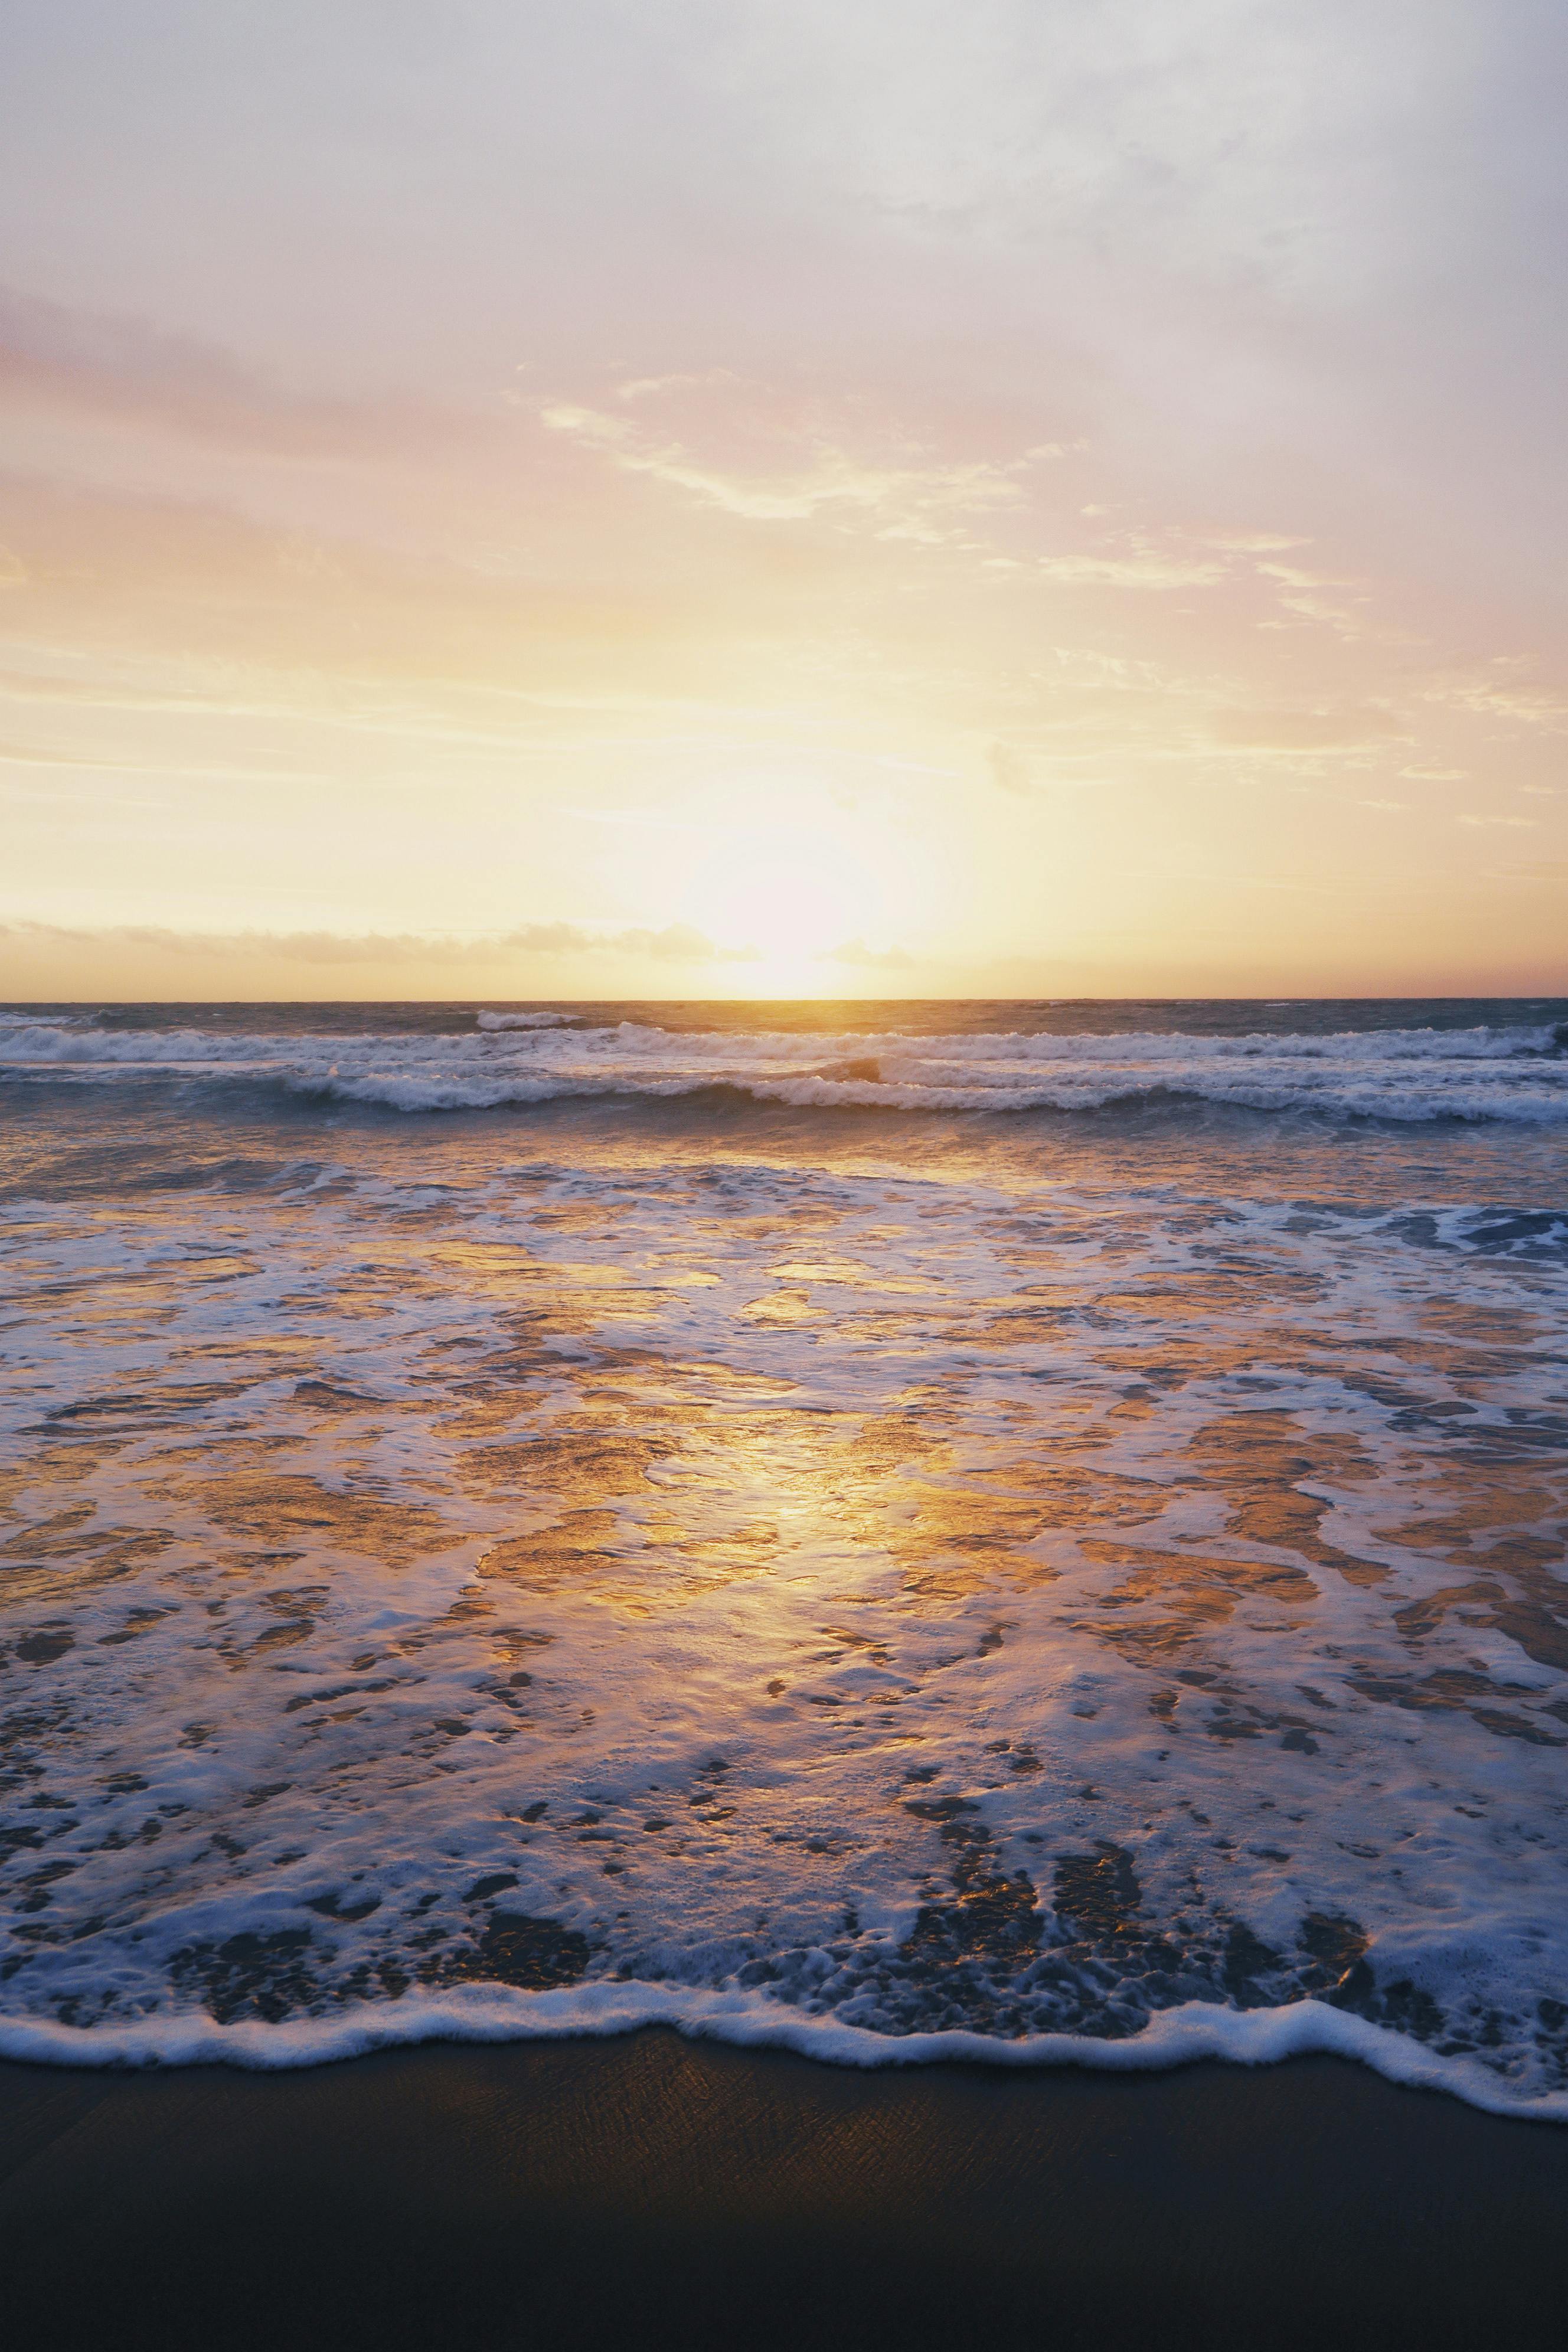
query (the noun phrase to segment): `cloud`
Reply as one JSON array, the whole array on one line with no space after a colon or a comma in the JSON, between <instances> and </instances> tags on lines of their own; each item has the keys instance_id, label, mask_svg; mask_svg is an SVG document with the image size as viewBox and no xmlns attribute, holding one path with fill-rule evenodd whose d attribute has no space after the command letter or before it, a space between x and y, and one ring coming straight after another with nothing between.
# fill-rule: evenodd
<instances>
[{"instance_id":1,"label":"cloud","mask_svg":"<svg viewBox=\"0 0 1568 2352\"><path fill-rule=\"evenodd\" d=\"M616 397L623 402L630 403L676 391L697 389L718 383L732 383L740 381L731 371L723 367L691 373L672 373L627 380L616 386Z\"/></svg>"},{"instance_id":2,"label":"cloud","mask_svg":"<svg viewBox=\"0 0 1568 2352\"><path fill-rule=\"evenodd\" d=\"M1157 590L1214 585L1226 576L1225 565L1208 560L1171 554L1141 543L1117 555L1062 554L1038 558L1036 567L1041 576L1059 584Z\"/></svg>"},{"instance_id":3,"label":"cloud","mask_svg":"<svg viewBox=\"0 0 1568 2352\"><path fill-rule=\"evenodd\" d=\"M1357 584L1341 576L1312 572L1299 566L1270 562L1258 563L1256 568L1259 574L1278 582L1283 586L1300 590L1344 588Z\"/></svg>"},{"instance_id":4,"label":"cloud","mask_svg":"<svg viewBox=\"0 0 1568 2352\"><path fill-rule=\"evenodd\" d=\"M91 414L253 449L304 455L364 456L388 436L453 439L473 430L473 421L408 401L323 398L293 393L260 370L247 366L219 347L166 332L137 318L74 309L0 286L0 405Z\"/></svg>"},{"instance_id":5,"label":"cloud","mask_svg":"<svg viewBox=\"0 0 1568 2352\"><path fill-rule=\"evenodd\" d=\"M1212 533L1207 536L1205 543L1228 552L1258 554L1282 552L1311 544L1310 540L1283 534L1256 531ZM1277 567L1258 567L1268 571Z\"/></svg>"},{"instance_id":6,"label":"cloud","mask_svg":"<svg viewBox=\"0 0 1568 2352\"><path fill-rule=\"evenodd\" d=\"M1568 862L1548 860L1523 865L1506 865L1482 866L1472 868L1473 879L1516 887L1558 890L1568 881Z\"/></svg>"},{"instance_id":7,"label":"cloud","mask_svg":"<svg viewBox=\"0 0 1568 2352\"><path fill-rule=\"evenodd\" d=\"M1024 754L1012 746L997 741L989 747L986 756L992 780L999 790L1022 797L1032 789L1033 779Z\"/></svg>"},{"instance_id":8,"label":"cloud","mask_svg":"<svg viewBox=\"0 0 1568 2352\"><path fill-rule=\"evenodd\" d=\"M500 936L491 951L562 954L605 954L650 957L658 961L676 962L755 961L758 951L752 948L720 948L696 928L681 922L658 930L637 927L611 932L595 931L567 922L528 926Z\"/></svg>"},{"instance_id":9,"label":"cloud","mask_svg":"<svg viewBox=\"0 0 1568 2352\"><path fill-rule=\"evenodd\" d=\"M1429 690L1429 699L1461 709L1478 717L1552 733L1568 732L1568 697L1548 687L1510 684L1500 679L1474 679L1437 686ZM1501 661L1496 667L1517 667L1512 662Z\"/></svg>"},{"instance_id":10,"label":"cloud","mask_svg":"<svg viewBox=\"0 0 1568 2352\"><path fill-rule=\"evenodd\" d=\"M0 741L0 767L16 767L85 774L100 773L116 777L153 776L167 782L265 783L330 783L332 780L328 772L303 767L266 767L207 762L184 767L169 761L140 761L78 756ZM92 804L99 807L169 806L168 800L129 801L117 793L110 803L100 796L92 796ZM88 799L88 795L39 793L31 796L46 802Z\"/></svg>"},{"instance_id":11,"label":"cloud","mask_svg":"<svg viewBox=\"0 0 1568 2352\"><path fill-rule=\"evenodd\" d=\"M1399 723L1387 710L1376 705L1331 709L1221 709L1209 714L1205 730L1212 740L1237 750L1310 751L1351 751L1402 734Z\"/></svg>"},{"instance_id":12,"label":"cloud","mask_svg":"<svg viewBox=\"0 0 1568 2352\"><path fill-rule=\"evenodd\" d=\"M96 771L117 773L147 772L124 762L77 757L5 741L0 743L0 765L35 767L84 772Z\"/></svg>"},{"instance_id":13,"label":"cloud","mask_svg":"<svg viewBox=\"0 0 1568 2352\"><path fill-rule=\"evenodd\" d=\"M23 919L0 922L0 937L19 944L80 950L135 950L196 958L264 957L317 966L374 964L488 964L514 956L632 957L672 964L705 964L756 961L756 950L721 948L689 924L605 930L568 922L534 923L502 932L466 937L437 933L340 933L324 930L208 932L158 926L67 927Z\"/></svg>"},{"instance_id":14,"label":"cloud","mask_svg":"<svg viewBox=\"0 0 1568 2352\"><path fill-rule=\"evenodd\" d=\"M1459 814L1457 821L1466 826L1478 829L1535 829L1537 820L1510 815L1484 815L1466 813Z\"/></svg>"},{"instance_id":15,"label":"cloud","mask_svg":"<svg viewBox=\"0 0 1568 2352\"><path fill-rule=\"evenodd\" d=\"M703 458L675 439L657 439L624 419L574 404L555 403L540 412L544 426L601 454L621 471L650 477L693 494L709 505L744 520L766 522L812 520L826 509L857 512L881 524L884 536L937 541L952 534L939 520L1017 502L1024 495L1016 475L1049 450L1042 446L1012 461L976 460L922 466L867 463L824 437L779 436L778 461L768 469L744 470Z\"/></svg>"}]
</instances>

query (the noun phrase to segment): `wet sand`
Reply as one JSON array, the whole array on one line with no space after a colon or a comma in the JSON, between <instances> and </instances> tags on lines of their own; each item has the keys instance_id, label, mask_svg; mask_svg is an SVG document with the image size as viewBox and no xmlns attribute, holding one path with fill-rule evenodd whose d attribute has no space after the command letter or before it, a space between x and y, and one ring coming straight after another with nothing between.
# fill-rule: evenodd
<instances>
[{"instance_id":1,"label":"wet sand","mask_svg":"<svg viewBox=\"0 0 1568 2352\"><path fill-rule=\"evenodd\" d=\"M1568 2326L1568 2129L1493 2118L1328 2058L1258 2071L1206 2065L1150 2077L932 2068L868 2074L682 2040L661 2030L612 2042L424 2048L288 2074L206 2068L145 2074L0 2067L0 2268L9 2337L18 2347L224 2350L227 2347L1300 2347L1554 2346Z\"/></svg>"}]
</instances>

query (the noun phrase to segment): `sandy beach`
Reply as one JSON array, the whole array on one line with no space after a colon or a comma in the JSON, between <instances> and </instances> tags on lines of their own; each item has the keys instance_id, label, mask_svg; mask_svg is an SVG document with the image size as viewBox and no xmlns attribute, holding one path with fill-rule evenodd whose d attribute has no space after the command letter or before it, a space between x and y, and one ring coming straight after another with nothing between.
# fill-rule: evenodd
<instances>
[{"instance_id":1,"label":"sandy beach","mask_svg":"<svg viewBox=\"0 0 1568 2352\"><path fill-rule=\"evenodd\" d=\"M0 2070L0 2252L16 2345L216 2352L253 2347L1423 2347L1545 2345L1559 2340L1568 2282L1568 2131L1490 2117L1330 2058L1254 2071L1208 2065L1138 2078L942 2068L864 2073L653 2032L609 2042L426 2048L301 2072Z\"/></svg>"}]
</instances>

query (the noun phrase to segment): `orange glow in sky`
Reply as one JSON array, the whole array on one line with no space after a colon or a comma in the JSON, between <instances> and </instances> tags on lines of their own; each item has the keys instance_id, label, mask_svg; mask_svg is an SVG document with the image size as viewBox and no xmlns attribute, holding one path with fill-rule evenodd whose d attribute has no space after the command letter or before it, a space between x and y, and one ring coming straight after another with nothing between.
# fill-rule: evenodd
<instances>
[{"instance_id":1,"label":"orange glow in sky","mask_svg":"<svg viewBox=\"0 0 1568 2352\"><path fill-rule=\"evenodd\" d=\"M500 0L389 13L375 0L216 11L195 0L16 0L1 96L0 812L0 995L246 997L1508 992L1568 989L1568 669L1559 403L1568 171L1552 94L1562 23L1526 0L1352 6L1348 0L921 0L518 9Z\"/></svg>"}]
</instances>

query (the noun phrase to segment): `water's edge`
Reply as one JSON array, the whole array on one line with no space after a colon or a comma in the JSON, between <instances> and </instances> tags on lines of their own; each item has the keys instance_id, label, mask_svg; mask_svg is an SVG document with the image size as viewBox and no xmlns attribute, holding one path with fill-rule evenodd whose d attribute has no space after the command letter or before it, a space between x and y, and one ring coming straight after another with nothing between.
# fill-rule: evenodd
<instances>
[{"instance_id":1,"label":"water's edge","mask_svg":"<svg viewBox=\"0 0 1568 2352\"><path fill-rule=\"evenodd\" d=\"M1517 2121L1568 2124L1568 2091L1543 2093L1525 2101L1508 2096L1489 2070L1461 2058L1441 2059L1401 2033L1311 1999L1271 2010L1242 2011L1196 2001L1158 2014L1142 2032L1121 2041L1054 2032L1009 2040L958 2030L888 2037L826 2017L806 2017L765 1996L619 1981L535 1994L496 1986L409 1997L353 2014L268 2024L250 2021L223 2025L201 2012L89 2031L34 2019L0 2021L0 2059L39 2066L125 2069L222 2064L249 2071L295 2071L429 2042L493 2043L609 2039L656 2026L742 2048L777 2049L839 2066L877 2069L958 2063L1016 2069L1069 2067L1112 2074L1159 2072L1207 2061L1260 2068L1314 2054L1359 2062L1396 2086L1444 2092L1477 2110Z\"/></svg>"}]
</instances>

